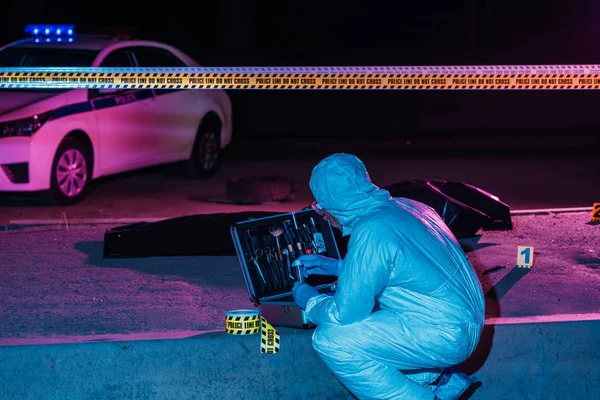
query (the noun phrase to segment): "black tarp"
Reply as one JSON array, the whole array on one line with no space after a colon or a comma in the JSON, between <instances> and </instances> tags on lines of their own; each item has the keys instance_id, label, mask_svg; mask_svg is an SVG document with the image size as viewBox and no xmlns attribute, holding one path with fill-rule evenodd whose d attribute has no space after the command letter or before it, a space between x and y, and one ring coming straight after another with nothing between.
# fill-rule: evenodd
<instances>
[{"instance_id":1,"label":"black tarp","mask_svg":"<svg viewBox=\"0 0 600 400\"><path fill-rule=\"evenodd\" d=\"M260 218L280 214L281 212L248 211L234 213L200 214L180 217L154 222L141 222L109 229L105 232L103 256L107 258L120 258L166 256L236 255L229 229L233 224L251 218ZM397 183L383 187L393 196L408 198L422 202L432 207L443 219L457 238L461 239L475 236L479 230L512 230L510 208L496 197L474 186L458 182L410 180ZM345 254L347 238L343 238L338 231L334 230L341 254Z\"/></svg>"}]
</instances>

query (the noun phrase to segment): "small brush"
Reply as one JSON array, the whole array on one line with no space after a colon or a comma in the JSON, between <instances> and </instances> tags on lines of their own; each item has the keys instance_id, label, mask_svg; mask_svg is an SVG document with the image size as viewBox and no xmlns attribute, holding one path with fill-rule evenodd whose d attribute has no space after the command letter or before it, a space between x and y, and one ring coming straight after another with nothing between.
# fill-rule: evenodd
<instances>
[{"instance_id":1,"label":"small brush","mask_svg":"<svg viewBox=\"0 0 600 400\"><path fill-rule=\"evenodd\" d=\"M279 240L279 236L284 233L284 229L282 227L274 225L269 226L269 233L273 236L275 237L276 241L277 248L280 258L282 257L281 247L280 244Z\"/></svg>"}]
</instances>

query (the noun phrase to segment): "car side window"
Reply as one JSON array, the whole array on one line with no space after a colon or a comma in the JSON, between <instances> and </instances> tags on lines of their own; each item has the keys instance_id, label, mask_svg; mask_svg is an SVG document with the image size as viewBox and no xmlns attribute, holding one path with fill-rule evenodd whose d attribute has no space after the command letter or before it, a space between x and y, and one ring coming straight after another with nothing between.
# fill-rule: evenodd
<instances>
[{"instance_id":1,"label":"car side window","mask_svg":"<svg viewBox=\"0 0 600 400\"><path fill-rule=\"evenodd\" d=\"M100 67L123 67L125 68L130 67L134 67L135 65L133 61L131 53L131 49L118 49L111 53L101 62Z\"/></svg>"},{"instance_id":2,"label":"car side window","mask_svg":"<svg viewBox=\"0 0 600 400\"><path fill-rule=\"evenodd\" d=\"M100 67L105 67L124 68L135 67L135 65L130 48L121 48L109 53L100 64ZM128 91L132 89L114 89L89 89L89 98L92 99L108 95L120 94Z\"/></svg>"},{"instance_id":3,"label":"car side window","mask_svg":"<svg viewBox=\"0 0 600 400\"><path fill-rule=\"evenodd\" d=\"M133 51L139 67L185 67L185 64L176 56L170 52L161 48L147 47L136 47Z\"/></svg>"}]
</instances>

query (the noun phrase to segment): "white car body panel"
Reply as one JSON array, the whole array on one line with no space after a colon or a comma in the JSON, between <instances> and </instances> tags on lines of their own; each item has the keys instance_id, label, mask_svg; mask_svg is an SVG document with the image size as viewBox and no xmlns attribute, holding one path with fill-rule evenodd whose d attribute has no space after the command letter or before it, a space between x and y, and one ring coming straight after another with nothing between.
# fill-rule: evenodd
<instances>
[{"instance_id":1,"label":"white car body panel","mask_svg":"<svg viewBox=\"0 0 600 400\"><path fill-rule=\"evenodd\" d=\"M83 89L73 89L58 93L6 90L0 89L0 129L3 122L26 118L52 110L56 115L31 136L9 137L0 137L0 165L29 162L29 183L12 183L0 167L0 192L26 192L46 190L50 188L51 167L58 146L65 137L74 132L83 132L91 143L94 156L93 178L134 170L145 167L189 159L198 128L203 118L211 112L219 116L222 123L220 147L224 148L231 143L232 137L230 99L224 90L176 90L164 91L147 89L122 91L91 96L93 90ZM199 66L194 60L174 47L162 43L132 40L112 41L108 40L86 39L67 44L35 44L25 41L16 42L0 48L1 51L12 46L28 47L37 45L58 48L76 48L100 51L90 67L100 66L105 57L117 49L141 46L157 47L170 51L189 66Z\"/></svg>"},{"instance_id":2,"label":"white car body panel","mask_svg":"<svg viewBox=\"0 0 600 400\"><path fill-rule=\"evenodd\" d=\"M222 121L227 121L221 132L221 139L226 141L225 145L229 144L231 134L229 128L229 119L219 110L214 108L214 104L218 104L220 92L212 91L201 91L190 90L186 91L178 91L162 94L157 90L156 123L157 137L161 138L160 148L165 149L164 156L167 157L166 162L177 160L186 159L190 157L196 134L202 120L198 117L202 116L212 111L216 111Z\"/></svg>"},{"instance_id":3,"label":"white car body panel","mask_svg":"<svg viewBox=\"0 0 600 400\"><path fill-rule=\"evenodd\" d=\"M152 134L156 100L151 91L147 90L143 92L150 92L150 97L140 100L135 100L136 90L118 95L97 98L92 100L93 113L96 118L98 137L98 150L97 158L99 165L99 175L106 175L151 165L153 159L152 154L159 149L152 148L157 144ZM114 100L121 105L99 108L102 102L112 101Z\"/></svg>"}]
</instances>

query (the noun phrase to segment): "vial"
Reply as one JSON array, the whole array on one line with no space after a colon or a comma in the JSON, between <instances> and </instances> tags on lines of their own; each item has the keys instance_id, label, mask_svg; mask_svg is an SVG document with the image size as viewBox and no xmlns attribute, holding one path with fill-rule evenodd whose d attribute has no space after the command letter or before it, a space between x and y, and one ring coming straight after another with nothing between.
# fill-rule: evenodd
<instances>
[{"instance_id":1,"label":"vial","mask_svg":"<svg viewBox=\"0 0 600 400\"><path fill-rule=\"evenodd\" d=\"M292 267L295 271L297 278L300 283L302 283L304 282L303 271L303 263L299 260L294 260L292 263Z\"/></svg>"}]
</instances>

